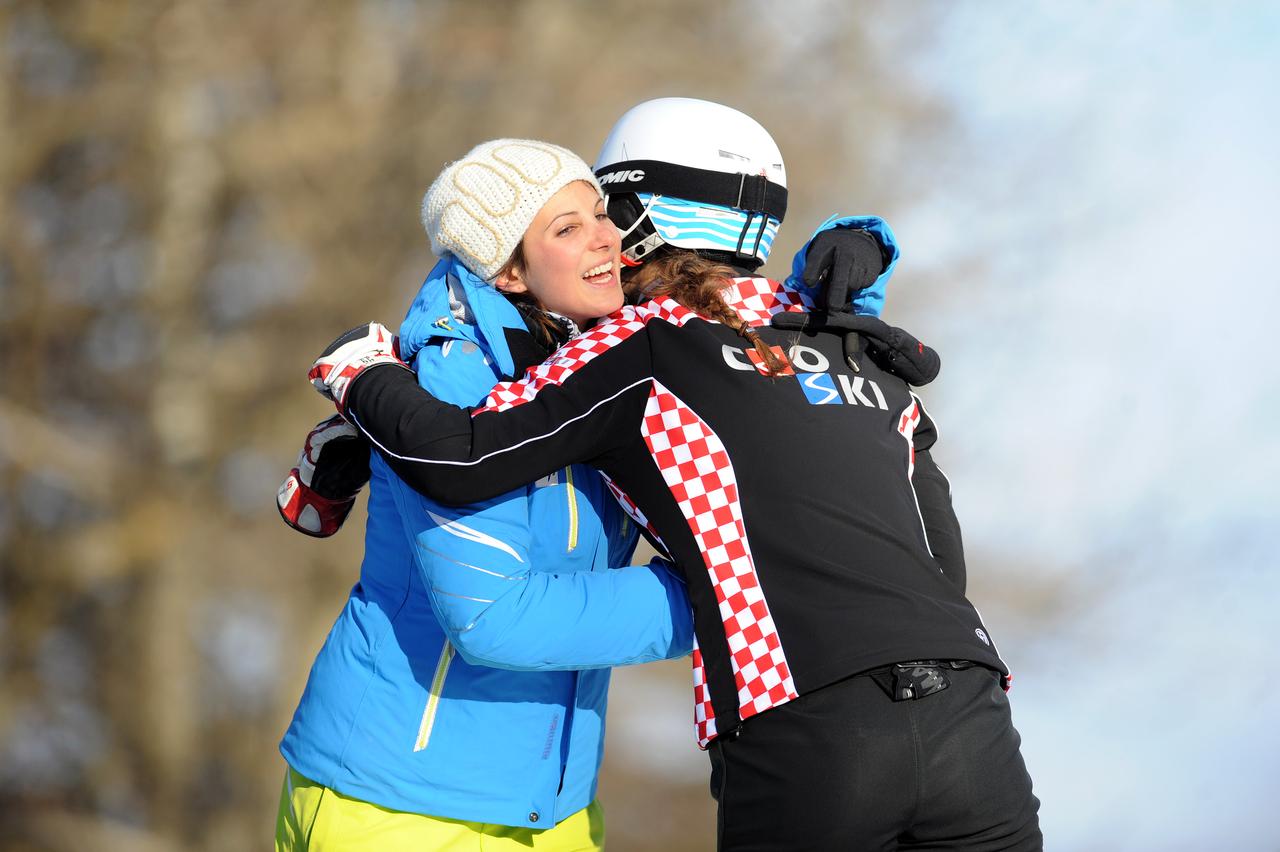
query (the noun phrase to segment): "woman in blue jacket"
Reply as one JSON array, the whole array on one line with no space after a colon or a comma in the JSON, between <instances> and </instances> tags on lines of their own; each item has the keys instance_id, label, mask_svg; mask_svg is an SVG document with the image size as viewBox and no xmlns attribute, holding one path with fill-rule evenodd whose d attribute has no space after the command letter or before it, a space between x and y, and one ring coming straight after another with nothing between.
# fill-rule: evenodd
<instances>
[{"instance_id":1,"label":"woman in blue jacket","mask_svg":"<svg viewBox=\"0 0 1280 852\"><path fill-rule=\"evenodd\" d=\"M280 750L289 765L277 823L277 850L432 849L595 850L603 845L603 820L595 795L603 747L609 667L684 656L693 644L690 608L682 583L660 562L628 568L637 535L595 470L577 464L492 500L460 509L444 507L410 489L376 455L369 460L371 487L361 575L318 656ZM423 218L439 262L427 278L400 329L402 355L432 394L460 405L476 405L497 381L519 376L592 320L620 308L619 234L606 217L600 187L587 164L562 147L524 140L496 140L477 147L444 170L424 197ZM333 532L343 513L310 489L297 470L279 494L282 514L305 532ZM546 221L545 239L522 248L521 238L532 223ZM306 454L342 428L331 424L314 432Z\"/></svg>"},{"instance_id":2,"label":"woman in blue jacket","mask_svg":"<svg viewBox=\"0 0 1280 852\"><path fill-rule=\"evenodd\" d=\"M869 315L819 309L812 293L725 262L762 242L785 209L785 172L773 141L758 127L758 152L745 143L717 144L724 121L707 120L714 105L664 98L633 109L647 120L610 136L598 173L616 203L635 266L627 287L643 300L606 318L514 383L497 385L481 408L463 409L432 398L397 361L391 334L373 322L341 336L314 363L310 377L409 483L447 504L480 499L576 460L589 461L629 493L634 514L683 569L695 615L695 721L700 744L709 748L722 849L1041 849L1037 804L1004 693L1009 674L980 616L964 594L963 554L947 481L932 459L937 430L911 387L936 375L938 356L921 343ZM866 233L857 291L889 261ZM538 215L523 239L528 257L547 240ZM677 127L655 132L654 111L688 116ZM724 239L720 246L685 245L694 240ZM601 269L582 272L589 284Z\"/></svg>"}]
</instances>

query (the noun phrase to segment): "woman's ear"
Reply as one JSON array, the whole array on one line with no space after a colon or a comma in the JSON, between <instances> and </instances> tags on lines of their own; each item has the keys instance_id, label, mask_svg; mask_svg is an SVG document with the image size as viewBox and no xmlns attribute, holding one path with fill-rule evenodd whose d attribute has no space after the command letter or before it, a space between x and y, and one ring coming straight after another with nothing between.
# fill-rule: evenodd
<instances>
[{"instance_id":1,"label":"woman's ear","mask_svg":"<svg viewBox=\"0 0 1280 852\"><path fill-rule=\"evenodd\" d=\"M494 282L496 289L505 293L516 294L528 292L528 288L523 280L522 271L518 266L513 265L500 273Z\"/></svg>"}]
</instances>

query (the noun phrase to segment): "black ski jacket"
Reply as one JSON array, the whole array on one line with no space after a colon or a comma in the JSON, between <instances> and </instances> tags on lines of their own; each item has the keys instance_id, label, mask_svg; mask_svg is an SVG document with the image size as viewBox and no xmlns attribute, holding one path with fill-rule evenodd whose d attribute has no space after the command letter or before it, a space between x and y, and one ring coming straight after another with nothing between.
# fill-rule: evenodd
<instances>
[{"instance_id":1,"label":"black ski jacket","mask_svg":"<svg viewBox=\"0 0 1280 852\"><path fill-rule=\"evenodd\" d=\"M519 381L499 384L480 409L463 409L436 401L407 370L373 368L356 378L349 391L347 412L402 478L421 492L443 503L466 504L497 495L573 462L590 462L604 473L623 505L684 573L694 610L695 717L701 745L758 713L835 681L889 663L926 659L971 660L1008 674L976 610L964 596L964 560L947 481L930 456L937 430L910 386L866 357L851 368L838 335L786 332L768 327L772 313L810 310L807 297L766 278L738 278L723 292L727 302L791 364L787 376L767 376L752 346L730 329L665 298L624 309L568 343Z\"/></svg>"}]
</instances>

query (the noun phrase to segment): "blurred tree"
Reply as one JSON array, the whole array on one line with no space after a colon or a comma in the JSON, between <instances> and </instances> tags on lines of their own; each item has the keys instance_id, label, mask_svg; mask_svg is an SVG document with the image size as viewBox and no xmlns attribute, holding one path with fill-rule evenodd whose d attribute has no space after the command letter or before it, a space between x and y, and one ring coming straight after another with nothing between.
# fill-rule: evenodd
<instances>
[{"instance_id":1,"label":"blurred tree","mask_svg":"<svg viewBox=\"0 0 1280 852\"><path fill-rule=\"evenodd\" d=\"M326 410L300 378L312 355L340 329L373 316L394 323L432 260L416 217L421 192L448 159L493 135L545 137L591 156L616 115L646 97L679 94L725 100L774 129L791 169L792 209L774 266L780 270L822 215L910 203L898 158L921 155L941 117L937 106L890 73L886 56L925 44L927 32L885 29L878 4L789 3L785 20L766 2L528 3L506 1L413 3L400 0L44 3L0 2L0 608L0 849L248 849L268 846L282 766L275 750L316 649L356 575L361 543L356 524L332 542L305 541L278 523L271 500L307 426ZM706 849L713 843L713 807L704 782L607 762L605 792L615 849ZM690 737L690 730L650 732L629 722L622 736ZM681 665L636 677L688 678Z\"/></svg>"}]
</instances>

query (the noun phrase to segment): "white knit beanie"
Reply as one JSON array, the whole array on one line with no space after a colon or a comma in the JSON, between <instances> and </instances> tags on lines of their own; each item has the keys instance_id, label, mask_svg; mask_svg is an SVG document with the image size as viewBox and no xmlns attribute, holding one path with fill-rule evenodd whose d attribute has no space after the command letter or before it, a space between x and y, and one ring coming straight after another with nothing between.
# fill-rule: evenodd
<instances>
[{"instance_id":1,"label":"white knit beanie","mask_svg":"<svg viewBox=\"0 0 1280 852\"><path fill-rule=\"evenodd\" d=\"M533 140L499 139L479 144L462 158L447 165L424 195L421 216L434 253L439 257L447 253L455 255L470 270L486 280L495 278L520 242L529 225L547 201L563 187L576 180L588 181L600 195L604 195L590 167L579 157L561 146Z\"/></svg>"}]
</instances>

